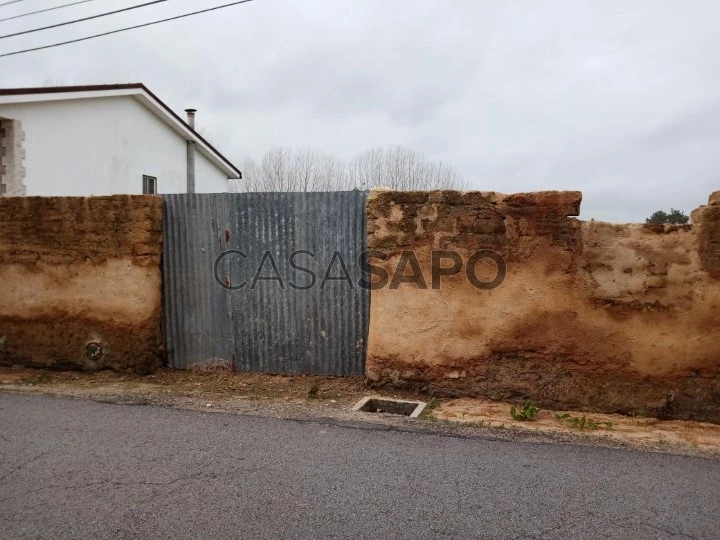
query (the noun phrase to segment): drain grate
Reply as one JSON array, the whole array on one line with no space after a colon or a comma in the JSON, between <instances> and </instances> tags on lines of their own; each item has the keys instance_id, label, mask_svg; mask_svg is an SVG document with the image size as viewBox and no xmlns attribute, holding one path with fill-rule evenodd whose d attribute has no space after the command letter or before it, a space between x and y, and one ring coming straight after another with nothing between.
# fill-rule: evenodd
<instances>
[{"instance_id":1,"label":"drain grate","mask_svg":"<svg viewBox=\"0 0 720 540\"><path fill-rule=\"evenodd\" d=\"M368 396L361 399L353 408L354 411L359 411L373 413L383 413L407 416L413 418L417 418L426 406L425 402L401 400L380 397Z\"/></svg>"}]
</instances>

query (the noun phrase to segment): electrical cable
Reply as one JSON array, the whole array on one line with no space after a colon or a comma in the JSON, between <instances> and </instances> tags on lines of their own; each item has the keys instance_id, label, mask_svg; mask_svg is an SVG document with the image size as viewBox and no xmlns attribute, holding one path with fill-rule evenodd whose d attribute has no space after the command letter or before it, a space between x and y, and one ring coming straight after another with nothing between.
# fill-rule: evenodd
<instances>
[{"instance_id":1,"label":"electrical cable","mask_svg":"<svg viewBox=\"0 0 720 540\"><path fill-rule=\"evenodd\" d=\"M10 1L0 4L0 8L1 7L12 4L20 2L25 0L14 0Z\"/></svg>"},{"instance_id":2,"label":"electrical cable","mask_svg":"<svg viewBox=\"0 0 720 540\"><path fill-rule=\"evenodd\" d=\"M0 19L0 22L21 18L33 15L56 10L77 5L95 1L96 0L81 0L76 2L65 4L58 6L21 14L8 17Z\"/></svg>"},{"instance_id":3,"label":"electrical cable","mask_svg":"<svg viewBox=\"0 0 720 540\"><path fill-rule=\"evenodd\" d=\"M152 1L141 4L95 15L73 20L37 28L0 36L0 39L4 39L17 36L55 28L104 17L156 4L165 2L169 0L152 0Z\"/></svg>"},{"instance_id":4,"label":"electrical cable","mask_svg":"<svg viewBox=\"0 0 720 540\"><path fill-rule=\"evenodd\" d=\"M113 34L154 25L188 17L246 3L254 0L240 0L235 2L230 3L180 15L133 26L123 28L98 34L43 46L16 51L8 53L0 54L0 58L57 47L60 46L84 41Z\"/></svg>"}]
</instances>

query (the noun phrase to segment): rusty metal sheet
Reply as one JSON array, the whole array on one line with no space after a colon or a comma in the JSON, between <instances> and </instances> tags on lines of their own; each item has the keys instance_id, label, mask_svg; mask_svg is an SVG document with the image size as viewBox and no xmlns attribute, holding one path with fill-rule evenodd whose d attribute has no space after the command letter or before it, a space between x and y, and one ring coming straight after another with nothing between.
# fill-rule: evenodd
<instances>
[{"instance_id":1,"label":"rusty metal sheet","mask_svg":"<svg viewBox=\"0 0 720 540\"><path fill-rule=\"evenodd\" d=\"M357 260L366 247L365 191L318 193L181 194L165 196L165 239L163 269L164 291L164 331L168 362L171 367L186 369L230 368L240 371L275 373L348 375L363 374L368 327L370 291L359 287L361 275Z\"/></svg>"}]
</instances>

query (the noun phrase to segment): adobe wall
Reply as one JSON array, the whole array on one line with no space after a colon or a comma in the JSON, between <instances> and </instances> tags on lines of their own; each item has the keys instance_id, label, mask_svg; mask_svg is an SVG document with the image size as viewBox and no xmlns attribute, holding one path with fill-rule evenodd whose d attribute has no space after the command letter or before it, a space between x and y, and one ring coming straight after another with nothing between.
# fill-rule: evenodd
<instances>
[{"instance_id":1,"label":"adobe wall","mask_svg":"<svg viewBox=\"0 0 720 540\"><path fill-rule=\"evenodd\" d=\"M152 371L162 363L161 300L162 198L153 196L114 196L85 198L0 197L0 364L51 368L95 370L106 368L144 372Z\"/></svg>"},{"instance_id":2,"label":"adobe wall","mask_svg":"<svg viewBox=\"0 0 720 540\"><path fill-rule=\"evenodd\" d=\"M528 398L539 406L630 413L634 411L671 418L696 418L720 423L720 197L693 214L697 225L650 227L576 221L581 200L580 192L545 192L509 195L487 193L374 191L368 199L368 243L381 256L370 261L392 274L403 250L415 252L429 288L420 290L413 282L372 290L369 341L366 375L373 385L415 388L445 396L472 395L520 402ZM477 250L489 249L501 254L506 263L506 278L497 288L476 289L463 273L442 277L439 290L431 287L431 252L438 249L459 251L465 261ZM485 259L477 267L477 274L487 282L497 275L495 263Z\"/></svg>"}]
</instances>

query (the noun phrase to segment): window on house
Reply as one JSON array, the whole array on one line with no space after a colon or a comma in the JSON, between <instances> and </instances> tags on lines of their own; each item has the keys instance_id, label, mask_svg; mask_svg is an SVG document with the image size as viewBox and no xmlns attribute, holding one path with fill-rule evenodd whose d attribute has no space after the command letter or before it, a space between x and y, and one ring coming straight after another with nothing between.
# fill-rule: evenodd
<instances>
[{"instance_id":1,"label":"window on house","mask_svg":"<svg viewBox=\"0 0 720 540\"><path fill-rule=\"evenodd\" d=\"M157 194L157 178L152 176L143 175L143 194Z\"/></svg>"}]
</instances>

